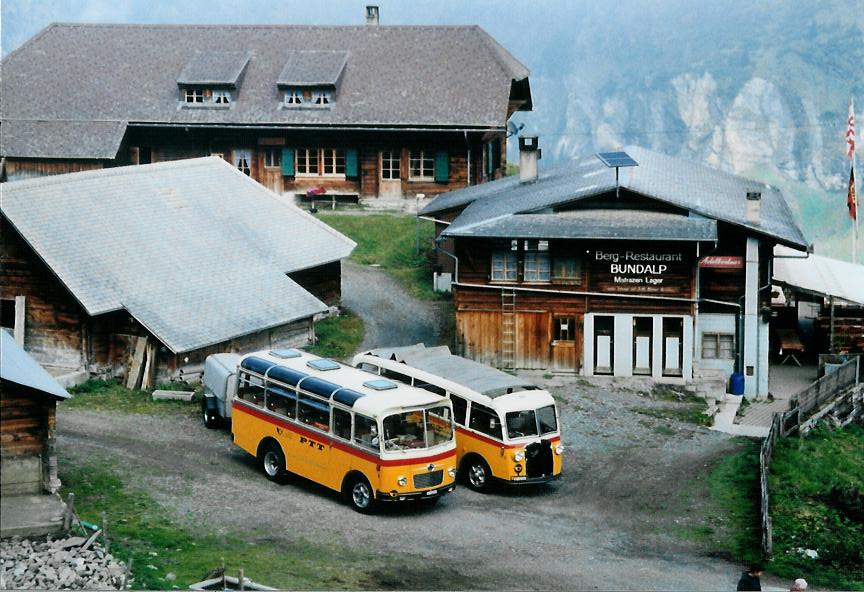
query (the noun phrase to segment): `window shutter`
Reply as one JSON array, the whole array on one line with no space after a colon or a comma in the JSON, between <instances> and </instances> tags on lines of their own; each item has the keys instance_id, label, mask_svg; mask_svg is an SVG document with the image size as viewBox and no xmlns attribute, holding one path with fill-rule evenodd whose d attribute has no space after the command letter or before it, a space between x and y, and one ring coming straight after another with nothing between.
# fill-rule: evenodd
<instances>
[{"instance_id":1,"label":"window shutter","mask_svg":"<svg viewBox=\"0 0 864 592\"><path fill-rule=\"evenodd\" d=\"M492 159L492 174L501 167L501 140L496 138L492 143L491 153Z\"/></svg>"},{"instance_id":2,"label":"window shutter","mask_svg":"<svg viewBox=\"0 0 864 592\"><path fill-rule=\"evenodd\" d=\"M435 169L434 176L436 182L445 183L449 181L449 154L445 151L437 151L435 157Z\"/></svg>"},{"instance_id":3,"label":"window shutter","mask_svg":"<svg viewBox=\"0 0 864 592\"><path fill-rule=\"evenodd\" d=\"M295 152L293 148L282 148L282 176L295 176Z\"/></svg>"},{"instance_id":4,"label":"window shutter","mask_svg":"<svg viewBox=\"0 0 864 592\"><path fill-rule=\"evenodd\" d=\"M348 148L346 151L346 167L345 171L346 177L355 178L359 176L358 169L359 171L358 160L358 152L356 148Z\"/></svg>"},{"instance_id":5,"label":"window shutter","mask_svg":"<svg viewBox=\"0 0 864 592\"><path fill-rule=\"evenodd\" d=\"M491 141L484 146L486 147L485 170L487 177L491 177L494 171L493 154L493 145Z\"/></svg>"}]
</instances>

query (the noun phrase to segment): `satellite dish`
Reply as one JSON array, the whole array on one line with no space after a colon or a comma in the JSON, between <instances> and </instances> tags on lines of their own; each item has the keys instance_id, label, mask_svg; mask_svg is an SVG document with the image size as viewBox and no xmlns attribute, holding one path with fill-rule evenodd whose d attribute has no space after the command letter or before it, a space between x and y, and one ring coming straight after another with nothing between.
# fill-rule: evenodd
<instances>
[{"instance_id":1,"label":"satellite dish","mask_svg":"<svg viewBox=\"0 0 864 592\"><path fill-rule=\"evenodd\" d=\"M520 123L518 126L510 119L507 126L508 130L507 137L511 137L517 135L524 127L524 123Z\"/></svg>"}]
</instances>

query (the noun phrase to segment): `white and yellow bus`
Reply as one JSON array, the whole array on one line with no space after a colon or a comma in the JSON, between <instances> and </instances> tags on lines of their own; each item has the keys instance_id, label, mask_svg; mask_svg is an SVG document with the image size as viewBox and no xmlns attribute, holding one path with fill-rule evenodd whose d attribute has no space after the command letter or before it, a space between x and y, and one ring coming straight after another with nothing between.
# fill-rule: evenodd
<instances>
[{"instance_id":1,"label":"white and yellow bus","mask_svg":"<svg viewBox=\"0 0 864 592\"><path fill-rule=\"evenodd\" d=\"M202 406L205 423L211 428L222 418L231 418L233 440L238 446L257 457L267 478L278 481L291 472L343 493L355 510L368 513L378 501L435 500L454 489L457 465L451 403L445 398L429 392L370 375L355 368L293 349L284 349L252 353L241 357L230 353L210 356L205 364L205 397Z\"/></svg>"},{"instance_id":2,"label":"white and yellow bus","mask_svg":"<svg viewBox=\"0 0 864 592\"><path fill-rule=\"evenodd\" d=\"M423 344L406 347L374 350L356 355L352 363L362 370L449 398L452 403L456 427L459 470L468 485L475 490L486 490L493 481L513 485L542 483L561 478L563 450L557 406L550 393L507 373L451 354L447 347L426 348Z\"/></svg>"}]
</instances>

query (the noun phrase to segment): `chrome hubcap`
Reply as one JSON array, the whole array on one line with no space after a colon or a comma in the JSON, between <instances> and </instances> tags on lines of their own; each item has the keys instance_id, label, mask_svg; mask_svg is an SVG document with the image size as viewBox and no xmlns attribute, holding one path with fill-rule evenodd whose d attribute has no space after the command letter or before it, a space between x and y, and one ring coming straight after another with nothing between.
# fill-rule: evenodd
<instances>
[{"instance_id":1,"label":"chrome hubcap","mask_svg":"<svg viewBox=\"0 0 864 592\"><path fill-rule=\"evenodd\" d=\"M266 453L264 459L264 468L266 472L270 477L274 476L278 473L279 469L277 455L271 450Z\"/></svg>"},{"instance_id":2,"label":"chrome hubcap","mask_svg":"<svg viewBox=\"0 0 864 592\"><path fill-rule=\"evenodd\" d=\"M371 500L371 493L366 484L362 482L357 482L352 489L352 496L355 505L360 508L366 508L369 504Z\"/></svg>"},{"instance_id":3,"label":"chrome hubcap","mask_svg":"<svg viewBox=\"0 0 864 592\"><path fill-rule=\"evenodd\" d=\"M486 474L485 469L481 464L476 464L471 466L469 473L469 478L470 482L473 486L478 488L482 487L485 483L486 479Z\"/></svg>"}]
</instances>

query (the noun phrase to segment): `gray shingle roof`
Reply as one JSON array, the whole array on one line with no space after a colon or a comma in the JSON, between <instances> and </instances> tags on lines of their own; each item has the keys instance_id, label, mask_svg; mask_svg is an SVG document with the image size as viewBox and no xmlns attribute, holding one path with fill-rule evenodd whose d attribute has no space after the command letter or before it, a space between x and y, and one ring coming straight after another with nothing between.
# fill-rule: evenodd
<instances>
[{"instance_id":1,"label":"gray shingle roof","mask_svg":"<svg viewBox=\"0 0 864 592\"><path fill-rule=\"evenodd\" d=\"M4 120L0 126L0 154L28 158L113 159L117 154L128 126L122 121L16 120Z\"/></svg>"},{"instance_id":2,"label":"gray shingle roof","mask_svg":"<svg viewBox=\"0 0 864 592\"><path fill-rule=\"evenodd\" d=\"M24 350L6 330L0 328L0 379L23 386L37 390L59 399L66 399L71 396L59 383Z\"/></svg>"},{"instance_id":3,"label":"gray shingle roof","mask_svg":"<svg viewBox=\"0 0 864 592\"><path fill-rule=\"evenodd\" d=\"M177 79L177 83L183 85L208 85L206 84L236 86L237 81L251 58L251 53L243 51L208 51L206 52L198 52L190 59Z\"/></svg>"},{"instance_id":4,"label":"gray shingle roof","mask_svg":"<svg viewBox=\"0 0 864 592\"><path fill-rule=\"evenodd\" d=\"M91 316L125 308L174 352L187 351L310 316L327 307L284 274L334 261L349 255L355 243L300 209L284 201L219 158L213 157L54 176L3 184L1 211Z\"/></svg>"},{"instance_id":5,"label":"gray shingle roof","mask_svg":"<svg viewBox=\"0 0 864 592\"><path fill-rule=\"evenodd\" d=\"M347 63L348 55L347 51L323 51L308 50L306 51L291 51L286 63L276 82L281 86L335 86Z\"/></svg>"},{"instance_id":6,"label":"gray shingle roof","mask_svg":"<svg viewBox=\"0 0 864 592\"><path fill-rule=\"evenodd\" d=\"M456 128L504 129L512 83L526 78L529 72L478 26L374 26L346 27L302 26L191 26L54 24L2 59L2 121L38 120L69 121L123 121L146 124L314 126L412 126ZM280 109L281 93L276 83L290 56L301 50L347 52L348 59L339 82L338 99L327 109ZM232 52L252 54L230 109L186 109L180 104L177 79L197 53Z\"/></svg>"},{"instance_id":7,"label":"gray shingle roof","mask_svg":"<svg viewBox=\"0 0 864 592\"><path fill-rule=\"evenodd\" d=\"M643 148L631 146L625 150L639 162L639 166L620 170L620 188L682 208L705 217L734 224L775 238L791 247L806 248L806 241L781 192L770 186L699 164L657 153ZM516 176L440 195L421 210L421 215L431 216L449 210L465 208L446 230L445 234L457 233L462 229L515 214L538 212L615 190L615 173L593 156L545 170L541 169L537 182L521 183ZM760 223L748 222L746 212L746 194L749 190L762 193Z\"/></svg>"},{"instance_id":8,"label":"gray shingle roof","mask_svg":"<svg viewBox=\"0 0 864 592\"><path fill-rule=\"evenodd\" d=\"M553 214L515 214L474 225L461 226L447 233L451 236L496 238L578 239L645 240L662 240L713 241L717 239L717 224L715 220L668 213L621 209L585 210L570 211Z\"/></svg>"}]
</instances>

